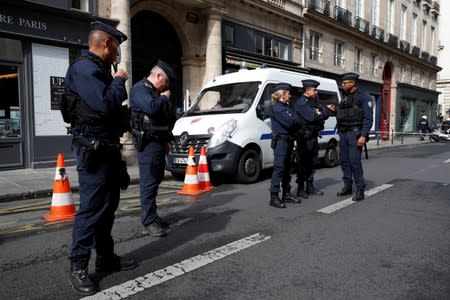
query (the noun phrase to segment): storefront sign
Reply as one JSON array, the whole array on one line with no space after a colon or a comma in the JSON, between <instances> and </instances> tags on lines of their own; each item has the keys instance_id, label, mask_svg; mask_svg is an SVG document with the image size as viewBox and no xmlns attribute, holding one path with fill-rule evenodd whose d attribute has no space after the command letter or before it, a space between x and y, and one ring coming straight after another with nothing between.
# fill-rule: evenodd
<instances>
[{"instance_id":1,"label":"storefront sign","mask_svg":"<svg viewBox=\"0 0 450 300\"><path fill-rule=\"evenodd\" d=\"M60 98L64 92L64 77L62 77L50 76L50 92L51 106L51 110L60 110Z\"/></svg>"},{"instance_id":2,"label":"storefront sign","mask_svg":"<svg viewBox=\"0 0 450 300\"><path fill-rule=\"evenodd\" d=\"M16 4L4 5L0 8L0 33L14 34L23 36L39 38L50 40L83 45L87 45L87 40L89 29L89 21L72 17L68 11L52 8L45 10L39 5L40 9L21 7L20 1Z\"/></svg>"}]
</instances>

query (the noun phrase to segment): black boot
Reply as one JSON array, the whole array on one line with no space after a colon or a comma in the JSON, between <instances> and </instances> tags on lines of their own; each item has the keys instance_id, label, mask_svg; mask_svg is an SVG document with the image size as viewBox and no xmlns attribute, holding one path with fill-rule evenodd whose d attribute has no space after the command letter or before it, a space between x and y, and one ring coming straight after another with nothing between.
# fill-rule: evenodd
<instances>
[{"instance_id":1,"label":"black boot","mask_svg":"<svg viewBox=\"0 0 450 300\"><path fill-rule=\"evenodd\" d=\"M302 182L298 184L297 195L296 193L297 197L298 197L306 199L308 198L308 195L305 193L304 188L304 182Z\"/></svg>"},{"instance_id":2,"label":"black boot","mask_svg":"<svg viewBox=\"0 0 450 300\"><path fill-rule=\"evenodd\" d=\"M309 195L318 195L320 196L324 194L323 192L316 189L315 188L313 184L313 182L307 182L306 193Z\"/></svg>"},{"instance_id":3,"label":"black boot","mask_svg":"<svg viewBox=\"0 0 450 300\"><path fill-rule=\"evenodd\" d=\"M300 198L296 197L290 192L290 188L285 188L287 189L283 189L282 200L282 202L295 203L300 203L302 202Z\"/></svg>"},{"instance_id":4,"label":"black boot","mask_svg":"<svg viewBox=\"0 0 450 300\"><path fill-rule=\"evenodd\" d=\"M285 203L282 200L281 201L277 192L271 192L271 196L270 205L271 206L278 208L286 208L286 207Z\"/></svg>"},{"instance_id":5,"label":"black boot","mask_svg":"<svg viewBox=\"0 0 450 300\"><path fill-rule=\"evenodd\" d=\"M83 296L92 295L96 293L97 292L97 288L96 287L90 279L88 275L88 269L87 267L78 269L73 266L71 267L70 276L70 281L73 288L76 292Z\"/></svg>"},{"instance_id":6,"label":"black boot","mask_svg":"<svg viewBox=\"0 0 450 300\"><path fill-rule=\"evenodd\" d=\"M132 259L127 259L119 256L115 254L107 257L103 256L97 256L96 260L95 265L96 272L110 273L115 272L124 271L132 269L138 266L138 263Z\"/></svg>"},{"instance_id":7,"label":"black boot","mask_svg":"<svg viewBox=\"0 0 450 300\"><path fill-rule=\"evenodd\" d=\"M352 199L354 201L359 201L363 200L365 196L364 195L364 189L358 189Z\"/></svg>"},{"instance_id":8,"label":"black boot","mask_svg":"<svg viewBox=\"0 0 450 300\"><path fill-rule=\"evenodd\" d=\"M340 192L337 192L337 196L343 196L352 195L352 186L350 185L345 185Z\"/></svg>"}]
</instances>

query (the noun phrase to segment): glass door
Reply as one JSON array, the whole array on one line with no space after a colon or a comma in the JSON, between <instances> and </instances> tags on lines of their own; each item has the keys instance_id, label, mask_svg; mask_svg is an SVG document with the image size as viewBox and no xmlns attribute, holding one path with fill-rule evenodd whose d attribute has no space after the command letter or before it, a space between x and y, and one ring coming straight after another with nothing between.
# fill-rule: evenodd
<instances>
[{"instance_id":1,"label":"glass door","mask_svg":"<svg viewBox=\"0 0 450 300\"><path fill-rule=\"evenodd\" d=\"M21 106L19 87L19 65L15 64L5 63L0 62L0 170L5 168L20 167L24 165L23 144L23 136Z\"/></svg>"}]
</instances>

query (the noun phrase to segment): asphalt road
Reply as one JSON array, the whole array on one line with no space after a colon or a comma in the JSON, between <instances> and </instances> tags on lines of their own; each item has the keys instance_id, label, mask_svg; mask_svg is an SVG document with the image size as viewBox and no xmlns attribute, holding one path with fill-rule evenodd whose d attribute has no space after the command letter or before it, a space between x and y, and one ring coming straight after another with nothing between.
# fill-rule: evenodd
<instances>
[{"instance_id":1,"label":"asphalt road","mask_svg":"<svg viewBox=\"0 0 450 300\"><path fill-rule=\"evenodd\" d=\"M167 187L160 199L160 214L173 224L166 238L153 238L142 235L136 199L126 199L118 212L113 232L117 253L135 258L141 263L137 269L105 276L93 275L102 291L91 299L375 299L450 299L450 287L450 143L433 143L371 151L369 160L364 162L368 196L363 202L355 203L335 196L342 186L340 168L320 169L316 174L316 187L323 189L326 195L313 197L300 204L290 204L286 210L269 207L268 177L253 185L222 184L212 191L196 197L176 195L173 187ZM21 219L22 230L12 233L11 228L0 233L1 299L77 299L68 282L69 263L66 257L70 249L71 225L66 223L33 228L43 211L0 215L3 223Z\"/></svg>"}]
</instances>

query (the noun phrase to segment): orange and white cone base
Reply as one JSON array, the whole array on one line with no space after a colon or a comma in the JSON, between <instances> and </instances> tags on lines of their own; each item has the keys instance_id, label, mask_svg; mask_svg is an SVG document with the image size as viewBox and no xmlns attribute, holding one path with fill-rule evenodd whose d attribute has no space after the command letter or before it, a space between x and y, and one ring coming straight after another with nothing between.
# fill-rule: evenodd
<instances>
[{"instance_id":1,"label":"orange and white cone base","mask_svg":"<svg viewBox=\"0 0 450 300\"><path fill-rule=\"evenodd\" d=\"M207 160L206 153L206 147L202 146L199 160L197 178L198 176L199 185L201 190L208 191L214 189L214 187L211 183L209 173Z\"/></svg>"},{"instance_id":2,"label":"orange and white cone base","mask_svg":"<svg viewBox=\"0 0 450 300\"><path fill-rule=\"evenodd\" d=\"M64 158L62 153L58 153L56 170L55 173L55 177L53 185L53 192L50 213L44 216L44 219L49 222L52 222L64 220L70 220L74 219L76 212L75 206L72 198L72 194L70 184L66 172L64 165Z\"/></svg>"},{"instance_id":3,"label":"orange and white cone base","mask_svg":"<svg viewBox=\"0 0 450 300\"><path fill-rule=\"evenodd\" d=\"M179 191L177 191L177 194L190 195L197 195L204 192L204 191L200 189L200 187L197 175L197 168L195 164L194 158L195 156L194 152L194 148L191 146L188 153L188 158L185 175L183 188Z\"/></svg>"}]
</instances>

